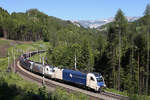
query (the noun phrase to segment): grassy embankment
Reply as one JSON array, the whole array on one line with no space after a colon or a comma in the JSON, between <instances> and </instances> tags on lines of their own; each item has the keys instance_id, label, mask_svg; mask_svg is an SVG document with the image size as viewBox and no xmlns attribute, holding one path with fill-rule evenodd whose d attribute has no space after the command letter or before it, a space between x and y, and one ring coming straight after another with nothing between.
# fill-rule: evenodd
<instances>
[{"instance_id":1,"label":"grassy embankment","mask_svg":"<svg viewBox=\"0 0 150 100\"><path fill-rule=\"evenodd\" d=\"M78 100L86 100L87 98L85 95L77 96L82 93L69 93L64 90L60 89L56 89L56 91L52 93L48 93L44 87L41 87L35 84L28 81L22 79L19 75L12 72L8 72L8 51L9 53L9 58L10 62L9 66L14 66L12 65L13 61L13 56L14 54L16 59L20 54L24 53L22 52L33 51L47 49L49 43L39 42L18 42L10 40L8 40L0 39L0 50L1 48L0 55L0 99L7 100L23 100L27 99L31 100L35 99L42 100L71 100L69 99ZM9 98L8 96L9 93Z\"/></svg>"},{"instance_id":2,"label":"grassy embankment","mask_svg":"<svg viewBox=\"0 0 150 100\"><path fill-rule=\"evenodd\" d=\"M46 47L47 43L42 43L43 47L43 48L42 48L40 44L41 44L41 42L36 43L32 43L31 41L31 43L27 42L26 43L13 41L14 40L5 40L1 39L0 42L1 53L0 54L1 58L0 56L0 78L4 79L7 84L8 82L8 85L15 85L20 88L27 91L31 90L36 93L37 93L37 92L40 87L33 83L27 82L29 81L24 81L19 75L12 72L8 72L8 51L9 53L9 62L10 60L9 66L13 66L13 57L12 57L14 54L16 59L19 55L27 50L29 50L33 51L39 49L43 49L45 45Z\"/></svg>"}]
</instances>

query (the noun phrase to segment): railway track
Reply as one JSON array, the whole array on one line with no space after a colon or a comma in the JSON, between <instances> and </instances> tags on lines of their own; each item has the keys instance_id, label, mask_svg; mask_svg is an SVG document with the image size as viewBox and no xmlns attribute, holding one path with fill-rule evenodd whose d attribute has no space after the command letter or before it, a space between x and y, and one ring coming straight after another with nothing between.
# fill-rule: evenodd
<instances>
[{"instance_id":1,"label":"railway track","mask_svg":"<svg viewBox=\"0 0 150 100\"><path fill-rule=\"evenodd\" d=\"M121 100L128 100L130 99L126 96L121 95L112 93L110 92L102 92L102 94L108 96L116 98L116 97Z\"/></svg>"},{"instance_id":2,"label":"railway track","mask_svg":"<svg viewBox=\"0 0 150 100\"><path fill-rule=\"evenodd\" d=\"M44 79L44 83L48 89L48 90L52 91L55 90L56 87L61 87L65 89L69 92L76 92L76 91L86 94L90 99L91 100L128 100L128 97L127 97L120 95L112 93L106 92L102 92L101 94L92 92L87 90L81 89L77 87L71 86L67 84L62 83L52 80L45 78ZM17 73L20 73L18 74L22 75L23 79L25 77L29 79L31 80L29 81L33 81L40 84L41 86L43 82L43 77L30 72L26 70L21 67L18 60L16 60L16 67L15 65Z\"/></svg>"}]
</instances>

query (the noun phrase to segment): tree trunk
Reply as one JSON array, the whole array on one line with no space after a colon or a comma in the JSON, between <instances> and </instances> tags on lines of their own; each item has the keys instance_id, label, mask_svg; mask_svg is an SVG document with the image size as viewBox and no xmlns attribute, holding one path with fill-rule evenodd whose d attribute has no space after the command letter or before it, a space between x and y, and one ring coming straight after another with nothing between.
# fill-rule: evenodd
<instances>
[{"instance_id":1,"label":"tree trunk","mask_svg":"<svg viewBox=\"0 0 150 100\"><path fill-rule=\"evenodd\" d=\"M143 70L142 75L142 91L144 95L145 93L145 75L144 74L145 72Z\"/></svg>"},{"instance_id":2,"label":"tree trunk","mask_svg":"<svg viewBox=\"0 0 150 100\"><path fill-rule=\"evenodd\" d=\"M147 72L146 76L147 74L146 81L146 93L148 96L148 91L149 79L149 32L147 32L147 67L146 68Z\"/></svg>"},{"instance_id":3,"label":"tree trunk","mask_svg":"<svg viewBox=\"0 0 150 100\"><path fill-rule=\"evenodd\" d=\"M139 50L138 53L138 93L141 94L140 81L140 72L139 59Z\"/></svg>"},{"instance_id":4,"label":"tree trunk","mask_svg":"<svg viewBox=\"0 0 150 100\"><path fill-rule=\"evenodd\" d=\"M121 68L120 61L121 56L120 58L121 54L121 38L120 33L121 33L119 29L119 55L118 64L119 62L118 69L118 90L120 90L120 66Z\"/></svg>"},{"instance_id":5,"label":"tree trunk","mask_svg":"<svg viewBox=\"0 0 150 100\"><path fill-rule=\"evenodd\" d=\"M115 70L115 64L113 64L113 88L117 89L117 84L116 84L117 82L116 81L117 78L116 78L116 74L115 73L116 73L116 70ZM114 49L112 51L113 52L113 58L112 59L113 59L113 63L114 63L115 56L117 53L116 53L116 50ZM116 54L115 54L116 53Z\"/></svg>"}]
</instances>

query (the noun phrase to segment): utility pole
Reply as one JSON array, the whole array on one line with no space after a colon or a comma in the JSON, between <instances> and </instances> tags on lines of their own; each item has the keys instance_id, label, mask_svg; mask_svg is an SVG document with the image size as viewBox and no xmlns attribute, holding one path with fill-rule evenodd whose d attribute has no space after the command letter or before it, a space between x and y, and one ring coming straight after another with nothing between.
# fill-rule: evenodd
<instances>
[{"instance_id":1,"label":"utility pole","mask_svg":"<svg viewBox=\"0 0 150 100\"><path fill-rule=\"evenodd\" d=\"M40 55L40 62L41 64L41 60L42 58L40 53Z\"/></svg>"},{"instance_id":2,"label":"utility pole","mask_svg":"<svg viewBox=\"0 0 150 100\"><path fill-rule=\"evenodd\" d=\"M8 53L8 69L10 72L9 61L9 50Z\"/></svg>"},{"instance_id":3,"label":"utility pole","mask_svg":"<svg viewBox=\"0 0 150 100\"><path fill-rule=\"evenodd\" d=\"M76 54L75 56L75 71L76 69Z\"/></svg>"},{"instance_id":4,"label":"utility pole","mask_svg":"<svg viewBox=\"0 0 150 100\"><path fill-rule=\"evenodd\" d=\"M11 52L12 52L12 57L11 61L12 60L11 66L12 72L14 68L13 67L13 62L14 56L13 58L14 53L13 55L13 48Z\"/></svg>"},{"instance_id":5,"label":"utility pole","mask_svg":"<svg viewBox=\"0 0 150 100\"><path fill-rule=\"evenodd\" d=\"M21 49L21 54L23 54L23 49Z\"/></svg>"},{"instance_id":6,"label":"utility pole","mask_svg":"<svg viewBox=\"0 0 150 100\"><path fill-rule=\"evenodd\" d=\"M16 53L17 51L16 56L20 54L18 54L19 50L17 48L17 50Z\"/></svg>"},{"instance_id":7,"label":"utility pole","mask_svg":"<svg viewBox=\"0 0 150 100\"><path fill-rule=\"evenodd\" d=\"M26 50L27 60L28 58L28 49L26 49Z\"/></svg>"},{"instance_id":8,"label":"utility pole","mask_svg":"<svg viewBox=\"0 0 150 100\"><path fill-rule=\"evenodd\" d=\"M37 56L38 54L38 48L37 50Z\"/></svg>"},{"instance_id":9,"label":"utility pole","mask_svg":"<svg viewBox=\"0 0 150 100\"><path fill-rule=\"evenodd\" d=\"M31 56L31 50L30 52L30 58Z\"/></svg>"},{"instance_id":10,"label":"utility pole","mask_svg":"<svg viewBox=\"0 0 150 100\"><path fill-rule=\"evenodd\" d=\"M43 82L42 82L44 86L45 84L45 80L44 75L45 71L44 62L44 56L43 59Z\"/></svg>"},{"instance_id":11,"label":"utility pole","mask_svg":"<svg viewBox=\"0 0 150 100\"><path fill-rule=\"evenodd\" d=\"M16 72L15 65L15 53L13 53L14 55L14 72Z\"/></svg>"}]
</instances>

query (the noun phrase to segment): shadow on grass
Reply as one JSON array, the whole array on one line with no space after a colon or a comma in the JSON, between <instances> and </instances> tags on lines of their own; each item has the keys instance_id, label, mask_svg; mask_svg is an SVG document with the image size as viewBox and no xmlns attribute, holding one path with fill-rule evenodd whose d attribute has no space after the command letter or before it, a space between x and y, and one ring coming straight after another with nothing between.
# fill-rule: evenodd
<instances>
[{"instance_id":1,"label":"shadow on grass","mask_svg":"<svg viewBox=\"0 0 150 100\"><path fill-rule=\"evenodd\" d=\"M15 85L10 85L6 82L5 81L4 79L0 79L0 100L49 100L51 99L46 96L45 88L39 88L39 90L37 94L33 92L33 90L28 91L24 90L19 87L18 87Z\"/></svg>"},{"instance_id":2,"label":"shadow on grass","mask_svg":"<svg viewBox=\"0 0 150 100\"><path fill-rule=\"evenodd\" d=\"M41 88L37 88L39 89L36 91L32 90L34 89L26 90L28 89L23 89L19 87L14 84L15 85L9 85L4 79L0 77L0 100L89 100L87 96L81 93L70 93L65 90L60 88L60 87L57 88L55 92L51 93L49 93L46 91L46 87L45 86Z\"/></svg>"}]
</instances>

